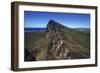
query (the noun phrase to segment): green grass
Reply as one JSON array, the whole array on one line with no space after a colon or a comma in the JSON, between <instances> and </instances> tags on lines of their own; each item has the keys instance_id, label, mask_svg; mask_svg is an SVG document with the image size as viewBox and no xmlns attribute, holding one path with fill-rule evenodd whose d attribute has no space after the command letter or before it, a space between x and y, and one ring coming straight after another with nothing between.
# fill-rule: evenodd
<instances>
[{"instance_id":1,"label":"green grass","mask_svg":"<svg viewBox=\"0 0 100 73\"><path fill-rule=\"evenodd\" d=\"M40 51L37 52L35 58L36 56L36 60L39 60L37 61L42 60L44 59L46 55L45 55L47 51L47 47L48 45L47 40L48 39L44 38L44 31L35 31L33 32L25 32L25 42L24 47L29 49L33 49L33 51L36 51L37 49Z\"/></svg>"},{"instance_id":2,"label":"green grass","mask_svg":"<svg viewBox=\"0 0 100 73\"><path fill-rule=\"evenodd\" d=\"M70 30L66 30L65 32L65 36L71 40L73 42L79 45L80 45L80 47L84 48L84 50L88 51L86 53L89 57L90 55L90 33L89 32L85 33L87 32L82 32Z\"/></svg>"},{"instance_id":3,"label":"green grass","mask_svg":"<svg viewBox=\"0 0 100 73\"><path fill-rule=\"evenodd\" d=\"M43 38L43 35L44 31L36 31L32 32L26 32L24 33L25 37L24 36L25 42L24 46L25 44L25 48L34 48L37 44L37 42Z\"/></svg>"}]
</instances>

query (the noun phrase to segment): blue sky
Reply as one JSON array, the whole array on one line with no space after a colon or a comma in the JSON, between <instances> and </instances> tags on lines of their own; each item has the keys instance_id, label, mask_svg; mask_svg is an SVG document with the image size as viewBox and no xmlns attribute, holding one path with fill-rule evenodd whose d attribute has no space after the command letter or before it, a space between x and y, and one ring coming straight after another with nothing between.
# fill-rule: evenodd
<instances>
[{"instance_id":1,"label":"blue sky","mask_svg":"<svg viewBox=\"0 0 100 73\"><path fill-rule=\"evenodd\" d=\"M31 28L40 27L38 28L42 27L46 27L46 26L50 19L52 19L64 25L65 26L72 28L89 28L90 26L90 14L84 14L80 13L82 14L76 13L67 13L53 12L46 12L32 11L24 11L24 24L25 28L30 27Z\"/></svg>"}]
</instances>

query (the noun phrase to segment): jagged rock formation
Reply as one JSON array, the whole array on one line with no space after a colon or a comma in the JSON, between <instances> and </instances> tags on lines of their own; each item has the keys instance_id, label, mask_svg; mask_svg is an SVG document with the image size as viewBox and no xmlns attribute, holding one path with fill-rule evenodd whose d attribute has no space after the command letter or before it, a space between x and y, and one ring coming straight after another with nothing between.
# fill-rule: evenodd
<instances>
[{"instance_id":1,"label":"jagged rock formation","mask_svg":"<svg viewBox=\"0 0 100 73\"><path fill-rule=\"evenodd\" d=\"M46 30L47 34L46 34L49 41L48 44L48 50L46 59L48 60L52 60L67 59L71 59L86 58L87 56L85 55L85 51L87 51L79 46L81 45L79 45L75 42L72 42L74 41L70 39L65 36L65 30L66 30L63 25L55 21L52 20L51 19L47 25L47 32ZM71 30L69 28L66 29Z\"/></svg>"}]
</instances>

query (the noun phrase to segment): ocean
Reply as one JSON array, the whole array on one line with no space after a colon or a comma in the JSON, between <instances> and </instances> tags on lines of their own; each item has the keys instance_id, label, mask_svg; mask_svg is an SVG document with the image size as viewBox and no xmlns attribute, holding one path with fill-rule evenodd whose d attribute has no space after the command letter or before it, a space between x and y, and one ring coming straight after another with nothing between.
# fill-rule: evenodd
<instances>
[{"instance_id":1,"label":"ocean","mask_svg":"<svg viewBox=\"0 0 100 73\"><path fill-rule=\"evenodd\" d=\"M48 28L24 28L24 31L27 32L37 31L46 30Z\"/></svg>"}]
</instances>

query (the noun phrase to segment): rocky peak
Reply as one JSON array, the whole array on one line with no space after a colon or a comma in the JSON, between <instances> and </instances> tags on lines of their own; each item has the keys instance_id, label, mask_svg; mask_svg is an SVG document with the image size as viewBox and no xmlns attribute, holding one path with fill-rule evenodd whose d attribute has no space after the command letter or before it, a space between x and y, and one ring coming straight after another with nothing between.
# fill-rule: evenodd
<instances>
[{"instance_id":1,"label":"rocky peak","mask_svg":"<svg viewBox=\"0 0 100 73\"><path fill-rule=\"evenodd\" d=\"M46 30L47 34L47 37L50 37L55 36L56 38L63 34L62 26L63 28L62 24L59 23L53 20L50 20L48 23L46 29L47 27L47 32Z\"/></svg>"},{"instance_id":2,"label":"rocky peak","mask_svg":"<svg viewBox=\"0 0 100 73\"><path fill-rule=\"evenodd\" d=\"M56 60L65 59L76 58L80 58L84 57L82 58L86 57L84 55L84 50L82 50L84 48L79 47L81 46L77 44L77 43L70 39L65 35L66 31L68 31L72 29L70 29L67 27L66 27L59 23L53 20L50 20L47 25L47 29L46 33L48 41L48 50L46 59L49 60ZM71 32L73 31L69 31ZM81 51L81 54L80 52Z\"/></svg>"},{"instance_id":3,"label":"rocky peak","mask_svg":"<svg viewBox=\"0 0 100 73\"><path fill-rule=\"evenodd\" d=\"M63 32L62 27L63 25L53 20L50 20L47 25L47 37L49 41L48 46L48 51L47 55L48 53L47 57L48 61L50 58L50 60L54 59L52 60L57 59L62 59L66 58L66 56L67 52L65 51L69 51L68 50L64 48L63 43L64 45L64 30ZM51 54L52 54L52 55L51 56Z\"/></svg>"},{"instance_id":4,"label":"rocky peak","mask_svg":"<svg viewBox=\"0 0 100 73\"><path fill-rule=\"evenodd\" d=\"M53 20L50 20L47 25L47 28L48 30L57 31L57 29L59 29L63 26L61 24Z\"/></svg>"},{"instance_id":5,"label":"rocky peak","mask_svg":"<svg viewBox=\"0 0 100 73\"><path fill-rule=\"evenodd\" d=\"M51 19L51 21L50 19L47 25L48 27L48 25L59 26L56 24L61 24L56 21Z\"/></svg>"}]
</instances>

